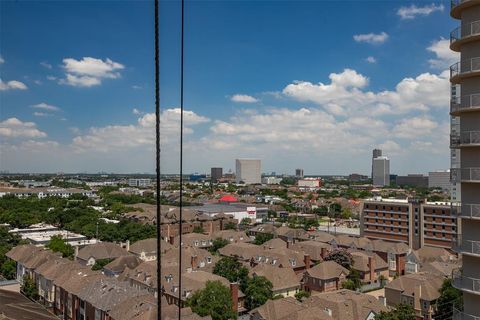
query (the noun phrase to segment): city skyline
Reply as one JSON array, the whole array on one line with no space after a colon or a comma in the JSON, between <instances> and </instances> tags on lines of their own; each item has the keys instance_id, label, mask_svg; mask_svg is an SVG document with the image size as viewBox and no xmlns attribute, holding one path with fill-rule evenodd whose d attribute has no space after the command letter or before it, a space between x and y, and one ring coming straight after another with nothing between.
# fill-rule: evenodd
<instances>
[{"instance_id":1,"label":"city skyline","mask_svg":"<svg viewBox=\"0 0 480 320\"><path fill-rule=\"evenodd\" d=\"M354 172L367 174L371 169L371 148L381 148L392 160L391 172L402 174L449 168L448 66L458 60L458 55L449 50L447 36L456 23L449 18L446 3L292 3L270 4L243 3L187 3L186 94L184 172L207 172L212 165L233 170L235 158L249 157L262 159L263 172L293 172L298 165L310 174L346 174ZM152 45L153 30L147 18L151 10L149 2L68 4L2 2L2 35L0 97L2 106L0 116L1 169L13 172L153 172L153 66ZM178 4L165 2L161 4L162 93L163 145L162 172L169 173L178 172L178 33ZM99 19L106 16L118 23L108 27ZM25 28L27 19L39 27ZM75 16L65 20L71 10L75 10ZM41 50L26 50L31 45Z\"/></svg>"}]
</instances>

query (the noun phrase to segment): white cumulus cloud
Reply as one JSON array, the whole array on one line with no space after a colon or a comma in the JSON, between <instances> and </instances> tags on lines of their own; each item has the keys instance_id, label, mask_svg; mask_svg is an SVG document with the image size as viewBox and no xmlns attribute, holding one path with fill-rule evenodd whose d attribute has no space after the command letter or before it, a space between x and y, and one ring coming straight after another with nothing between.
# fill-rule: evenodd
<instances>
[{"instance_id":1,"label":"white cumulus cloud","mask_svg":"<svg viewBox=\"0 0 480 320\"><path fill-rule=\"evenodd\" d=\"M71 58L67 58L63 59L63 67L66 73L66 78L60 80L60 83L80 87L89 87L99 85L101 84L103 79L116 79L121 76L119 71L125 68L123 64L115 62L108 58L104 60L90 57L85 57L80 60L78 60Z\"/></svg>"},{"instance_id":2,"label":"white cumulus cloud","mask_svg":"<svg viewBox=\"0 0 480 320\"><path fill-rule=\"evenodd\" d=\"M58 107L51 105L48 104L43 102L35 105L30 106L32 107L32 108L44 110L49 111L60 111L60 107L59 109Z\"/></svg>"},{"instance_id":3,"label":"white cumulus cloud","mask_svg":"<svg viewBox=\"0 0 480 320\"><path fill-rule=\"evenodd\" d=\"M13 80L5 82L0 78L0 91L15 90L26 90L27 88L27 86L23 83L19 81Z\"/></svg>"},{"instance_id":4,"label":"white cumulus cloud","mask_svg":"<svg viewBox=\"0 0 480 320\"><path fill-rule=\"evenodd\" d=\"M0 122L0 136L11 138L42 138L47 136L47 134L37 129L36 124L32 122L23 122L17 118L13 117Z\"/></svg>"},{"instance_id":5,"label":"white cumulus cloud","mask_svg":"<svg viewBox=\"0 0 480 320\"><path fill-rule=\"evenodd\" d=\"M433 3L432 4L423 6L417 6L413 4L407 7L400 7L397 11L397 15L403 20L409 20L414 19L418 16L427 16L433 13L438 11L443 12L444 10L444 4L439 4L437 5Z\"/></svg>"},{"instance_id":6,"label":"white cumulus cloud","mask_svg":"<svg viewBox=\"0 0 480 320\"><path fill-rule=\"evenodd\" d=\"M426 111L430 108L448 107L449 97L449 85L448 74L445 72L439 75L425 73L413 78L405 78L398 83L393 91L388 90L377 92L368 91L364 89L368 84L368 78L351 69L346 69L342 72L329 74L330 83L313 83L305 81L296 81L286 86L283 90L283 94L298 101L315 103L322 106L325 110L335 115L359 115L367 113L372 115L395 114L401 114L416 110Z\"/></svg>"},{"instance_id":7,"label":"white cumulus cloud","mask_svg":"<svg viewBox=\"0 0 480 320\"><path fill-rule=\"evenodd\" d=\"M371 56L370 56L365 59L368 63L376 63L377 61L375 57Z\"/></svg>"},{"instance_id":8,"label":"white cumulus cloud","mask_svg":"<svg viewBox=\"0 0 480 320\"><path fill-rule=\"evenodd\" d=\"M258 102L258 99L254 98L253 96L242 94L236 94L231 97L231 101L241 103L253 103Z\"/></svg>"},{"instance_id":9,"label":"white cumulus cloud","mask_svg":"<svg viewBox=\"0 0 480 320\"><path fill-rule=\"evenodd\" d=\"M427 49L429 51L435 54L436 58L431 60L430 58L429 63L432 68L441 69L441 70L446 69L455 63L459 61L460 56L459 53L453 51L449 49L450 40L442 38L433 42Z\"/></svg>"},{"instance_id":10,"label":"white cumulus cloud","mask_svg":"<svg viewBox=\"0 0 480 320\"><path fill-rule=\"evenodd\" d=\"M387 40L389 36L386 32L382 32L378 34L373 33L363 34L358 34L353 36L353 39L357 42L363 42L373 44L379 44L383 43Z\"/></svg>"}]
</instances>

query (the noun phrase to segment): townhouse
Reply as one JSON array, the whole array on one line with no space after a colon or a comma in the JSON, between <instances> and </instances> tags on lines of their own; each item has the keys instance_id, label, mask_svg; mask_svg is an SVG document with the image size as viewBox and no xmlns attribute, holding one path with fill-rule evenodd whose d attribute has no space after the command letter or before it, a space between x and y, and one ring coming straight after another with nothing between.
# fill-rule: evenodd
<instances>
[{"instance_id":1,"label":"townhouse","mask_svg":"<svg viewBox=\"0 0 480 320\"><path fill-rule=\"evenodd\" d=\"M339 290L343 281L345 281L350 272L345 268L333 261L324 261L309 269L304 273L302 282L304 290L310 292L314 291L319 292L327 292Z\"/></svg>"}]
</instances>

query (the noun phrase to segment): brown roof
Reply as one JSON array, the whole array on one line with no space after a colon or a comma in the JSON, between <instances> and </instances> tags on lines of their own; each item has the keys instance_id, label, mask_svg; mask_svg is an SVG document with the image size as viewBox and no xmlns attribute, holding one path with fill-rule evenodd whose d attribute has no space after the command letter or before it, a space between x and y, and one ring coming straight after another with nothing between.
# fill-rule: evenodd
<instances>
[{"instance_id":1,"label":"brown roof","mask_svg":"<svg viewBox=\"0 0 480 320\"><path fill-rule=\"evenodd\" d=\"M330 244L322 242L310 240L311 241L305 241L297 242L291 245L290 249L297 251L301 251L306 253L310 255L311 259L317 261L321 261L324 259L321 257L322 249L327 251L327 252L332 250L332 246Z\"/></svg>"},{"instance_id":2,"label":"brown roof","mask_svg":"<svg viewBox=\"0 0 480 320\"><path fill-rule=\"evenodd\" d=\"M157 251L156 249L157 245L157 239L155 238L150 238L148 239L140 240L130 245L129 251L137 255L141 255L142 251L143 252L147 255L156 255Z\"/></svg>"},{"instance_id":3,"label":"brown roof","mask_svg":"<svg viewBox=\"0 0 480 320\"><path fill-rule=\"evenodd\" d=\"M139 265L139 264L143 261L136 256L132 255L131 255L127 255L129 256L122 256L117 258L106 265L105 264L104 269L112 271L114 273L119 273L123 272L126 268L132 269Z\"/></svg>"},{"instance_id":4,"label":"brown roof","mask_svg":"<svg viewBox=\"0 0 480 320\"><path fill-rule=\"evenodd\" d=\"M250 241L250 237L244 232L246 231L226 230L222 230L220 231L214 232L211 237L214 239L221 238L227 240L231 242L246 242Z\"/></svg>"},{"instance_id":5,"label":"brown roof","mask_svg":"<svg viewBox=\"0 0 480 320\"><path fill-rule=\"evenodd\" d=\"M375 253L370 253L363 251L355 251L351 253L353 260L353 264L352 268L359 271L363 272L367 272L370 270L369 261L370 256L373 260L374 266L374 270L388 269L388 263L386 262Z\"/></svg>"},{"instance_id":6,"label":"brown roof","mask_svg":"<svg viewBox=\"0 0 480 320\"><path fill-rule=\"evenodd\" d=\"M146 261L148 262L143 262L133 269L126 268L122 274L120 275L118 279L127 281L128 280L132 280L141 283L146 286L155 289L157 288L157 261ZM161 271L164 272L164 270Z\"/></svg>"},{"instance_id":7,"label":"brown roof","mask_svg":"<svg viewBox=\"0 0 480 320\"><path fill-rule=\"evenodd\" d=\"M291 297L275 300L270 300L262 306L249 312L256 317L254 318L269 320L302 320L306 319L311 320L362 320L367 318L371 313L376 314L388 310L375 297L362 293L346 290L340 290L332 292L315 294L302 302L299 302L295 299Z\"/></svg>"},{"instance_id":8,"label":"brown roof","mask_svg":"<svg viewBox=\"0 0 480 320\"><path fill-rule=\"evenodd\" d=\"M262 244L262 247L266 249L278 249L285 248L287 247L287 243L283 240L279 238L274 238L270 240L269 240Z\"/></svg>"},{"instance_id":9,"label":"brown roof","mask_svg":"<svg viewBox=\"0 0 480 320\"><path fill-rule=\"evenodd\" d=\"M13 248L5 254L7 257L22 264L32 255L37 252L42 250L42 249L32 244L26 244L24 245L19 245Z\"/></svg>"},{"instance_id":10,"label":"brown roof","mask_svg":"<svg viewBox=\"0 0 480 320\"><path fill-rule=\"evenodd\" d=\"M107 242L100 242L95 244L89 245L79 250L77 257L78 258L86 261L92 257L96 260L101 259L113 259L117 258L121 256L129 255L128 251L123 248L115 243Z\"/></svg>"},{"instance_id":11,"label":"brown roof","mask_svg":"<svg viewBox=\"0 0 480 320\"><path fill-rule=\"evenodd\" d=\"M394 280L389 283L385 286L386 290L391 289L397 290L401 291L403 295L414 296L415 288L420 285L421 287L421 294L420 298L424 300L431 301L436 300L440 295L439 290L443 283L444 279L443 275L439 274L433 274L424 272L420 272L422 273L410 274L401 276Z\"/></svg>"},{"instance_id":12,"label":"brown roof","mask_svg":"<svg viewBox=\"0 0 480 320\"><path fill-rule=\"evenodd\" d=\"M253 268L250 272L250 276L262 276L268 279L272 283L274 292L276 291L293 288L300 288L300 283L293 269L288 267L282 268L277 267L266 264L259 264Z\"/></svg>"},{"instance_id":13,"label":"brown roof","mask_svg":"<svg viewBox=\"0 0 480 320\"><path fill-rule=\"evenodd\" d=\"M337 278L341 276L341 274L348 275L349 271L345 268L333 261L325 261L318 264L312 268L308 269L305 273L314 278L325 280Z\"/></svg>"},{"instance_id":14,"label":"brown roof","mask_svg":"<svg viewBox=\"0 0 480 320\"><path fill-rule=\"evenodd\" d=\"M21 294L16 292L5 290L0 289L0 319L4 318L4 319L27 320L52 320L59 319L50 313L41 305L37 303L31 301Z\"/></svg>"}]
</instances>

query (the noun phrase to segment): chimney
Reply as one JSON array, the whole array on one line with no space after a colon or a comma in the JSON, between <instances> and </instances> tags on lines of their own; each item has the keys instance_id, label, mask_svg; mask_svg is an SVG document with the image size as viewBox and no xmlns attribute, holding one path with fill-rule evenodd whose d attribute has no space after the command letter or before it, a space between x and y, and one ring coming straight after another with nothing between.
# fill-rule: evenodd
<instances>
[{"instance_id":1,"label":"chimney","mask_svg":"<svg viewBox=\"0 0 480 320\"><path fill-rule=\"evenodd\" d=\"M388 305L386 303L386 297L384 296L379 296L378 299L380 303L384 306Z\"/></svg>"},{"instance_id":2,"label":"chimney","mask_svg":"<svg viewBox=\"0 0 480 320\"><path fill-rule=\"evenodd\" d=\"M213 234L213 221L210 221L209 229L209 233L210 235Z\"/></svg>"},{"instance_id":3,"label":"chimney","mask_svg":"<svg viewBox=\"0 0 480 320\"><path fill-rule=\"evenodd\" d=\"M288 239L286 243L286 248L289 249L291 248L292 243L290 239Z\"/></svg>"},{"instance_id":4,"label":"chimney","mask_svg":"<svg viewBox=\"0 0 480 320\"><path fill-rule=\"evenodd\" d=\"M130 247L130 240L126 240L126 250L129 251Z\"/></svg>"},{"instance_id":5,"label":"chimney","mask_svg":"<svg viewBox=\"0 0 480 320\"><path fill-rule=\"evenodd\" d=\"M305 254L304 257L305 269L309 269L311 264L311 259L309 254Z\"/></svg>"},{"instance_id":6,"label":"chimney","mask_svg":"<svg viewBox=\"0 0 480 320\"><path fill-rule=\"evenodd\" d=\"M375 265L374 258L373 256L369 256L368 259L368 263L370 275L370 281L372 282L376 280L375 271Z\"/></svg>"},{"instance_id":7,"label":"chimney","mask_svg":"<svg viewBox=\"0 0 480 320\"><path fill-rule=\"evenodd\" d=\"M238 313L238 290L239 286L238 282L232 282L234 283L230 283L230 288L232 304L232 310L236 313Z\"/></svg>"},{"instance_id":8,"label":"chimney","mask_svg":"<svg viewBox=\"0 0 480 320\"><path fill-rule=\"evenodd\" d=\"M421 291L421 285L416 285L414 291L414 309L417 310L421 310L421 306L420 301L422 289Z\"/></svg>"},{"instance_id":9,"label":"chimney","mask_svg":"<svg viewBox=\"0 0 480 320\"><path fill-rule=\"evenodd\" d=\"M169 238L169 243L172 245L174 245L174 238L175 237L171 236Z\"/></svg>"},{"instance_id":10,"label":"chimney","mask_svg":"<svg viewBox=\"0 0 480 320\"><path fill-rule=\"evenodd\" d=\"M77 258L79 251L79 246L75 246L74 248L75 250L74 259L76 262Z\"/></svg>"},{"instance_id":11,"label":"chimney","mask_svg":"<svg viewBox=\"0 0 480 320\"><path fill-rule=\"evenodd\" d=\"M197 267L197 257L198 256L195 255L191 256L191 264L192 270L195 270Z\"/></svg>"},{"instance_id":12,"label":"chimney","mask_svg":"<svg viewBox=\"0 0 480 320\"><path fill-rule=\"evenodd\" d=\"M323 260L327 254L326 252L326 248L322 247L321 250L321 256Z\"/></svg>"}]
</instances>

